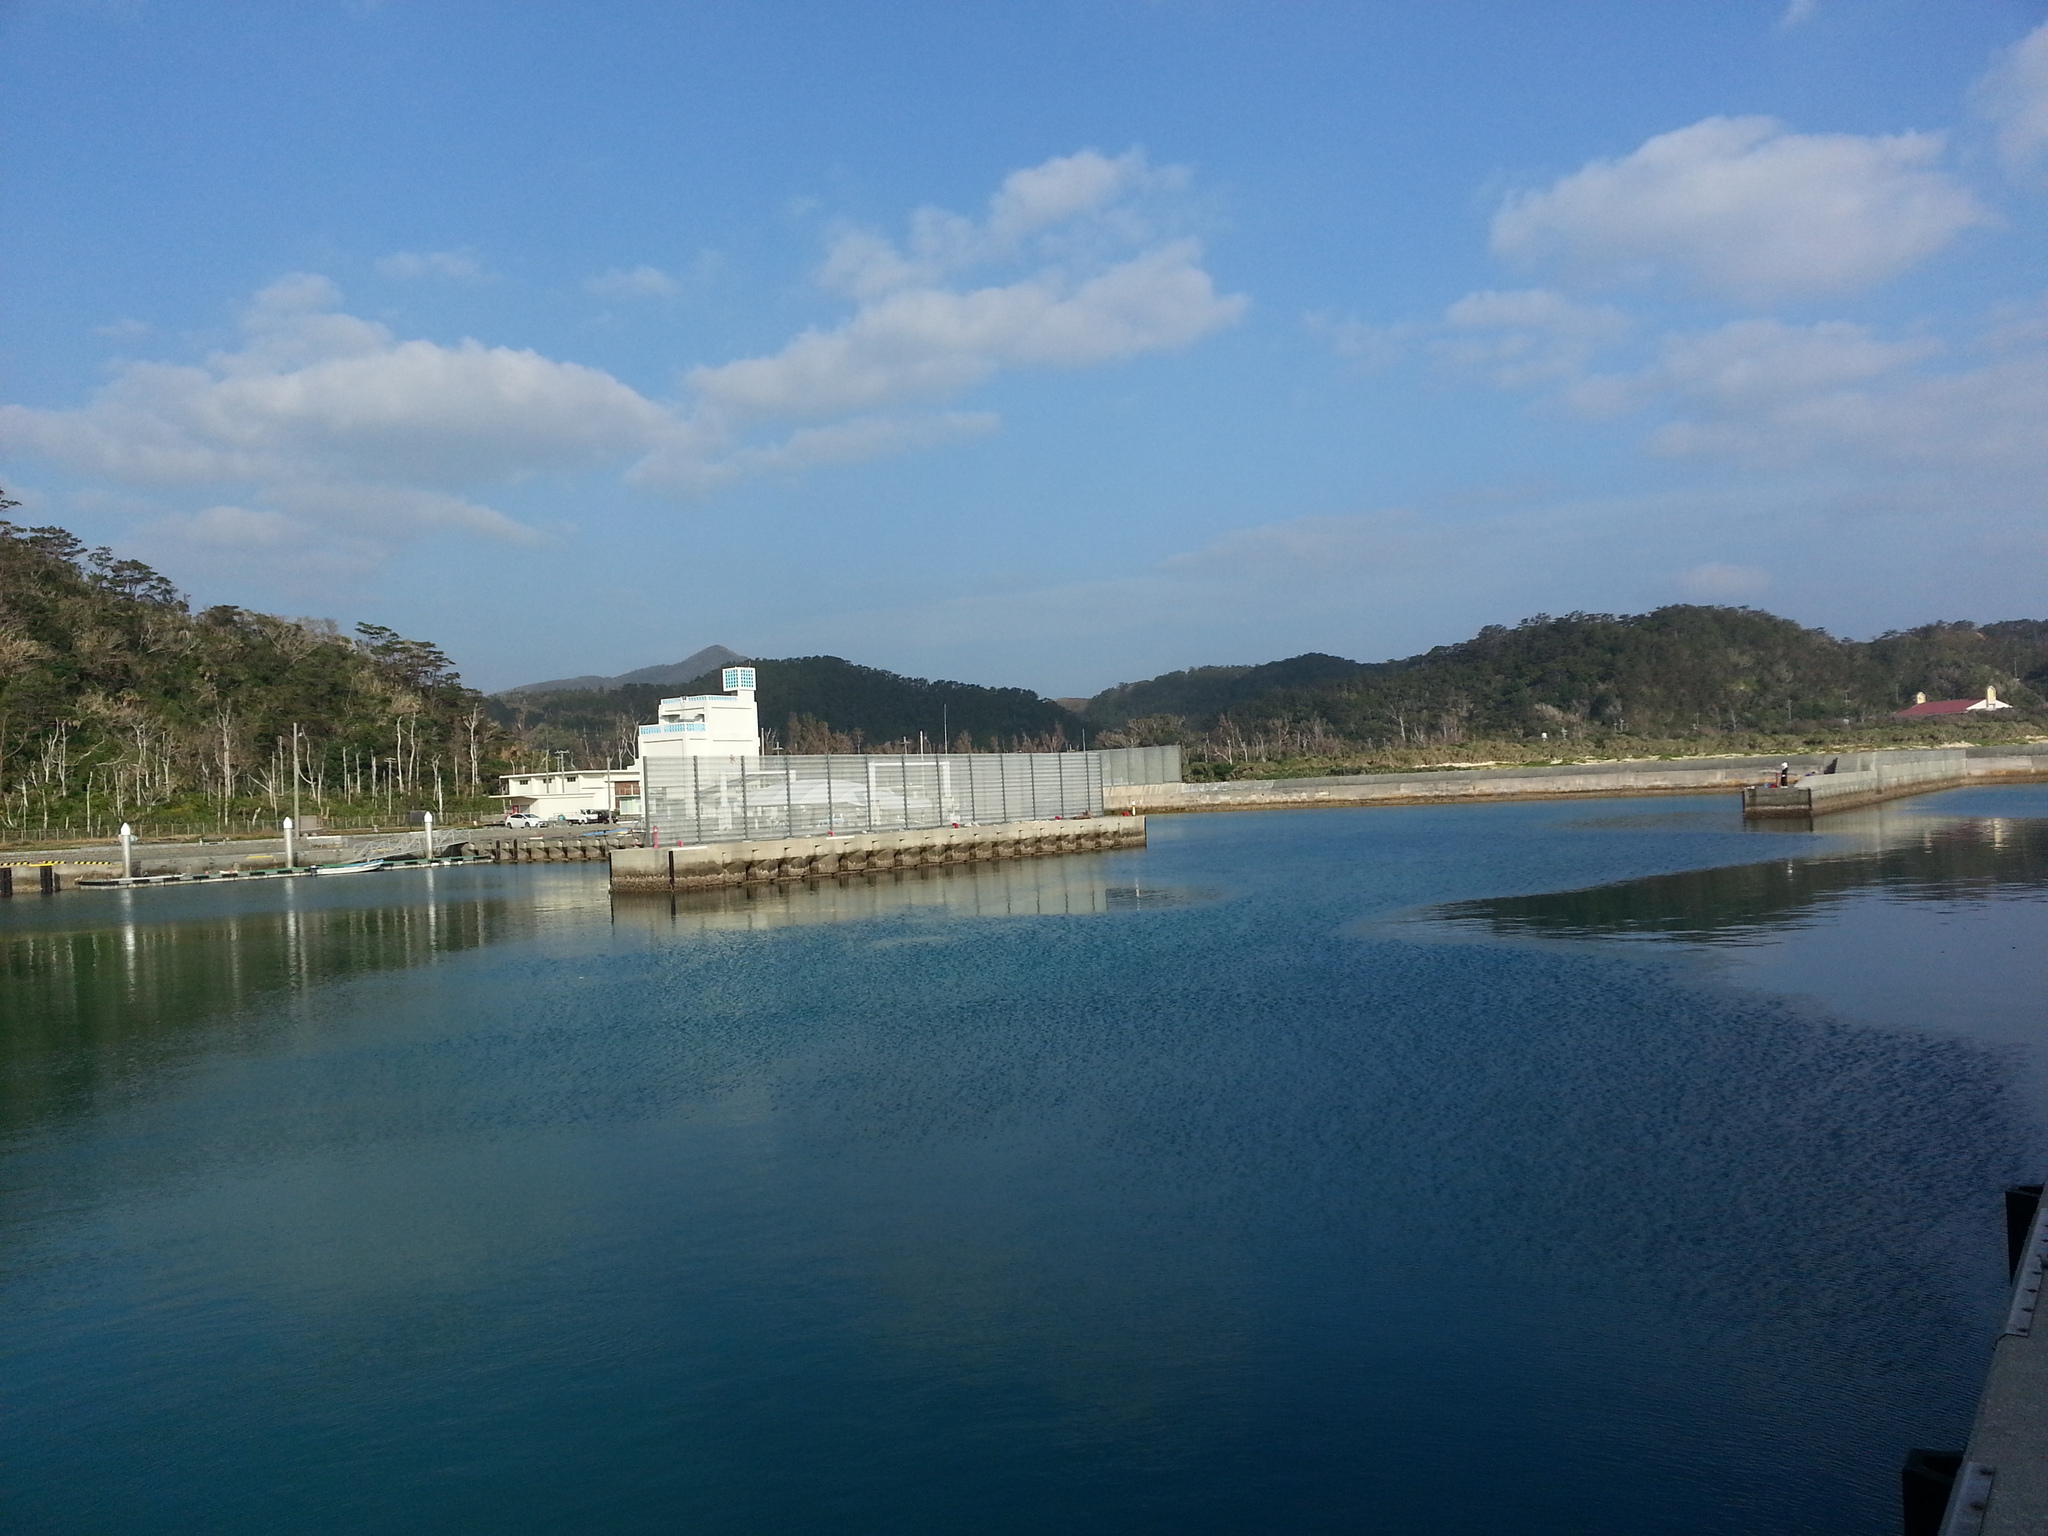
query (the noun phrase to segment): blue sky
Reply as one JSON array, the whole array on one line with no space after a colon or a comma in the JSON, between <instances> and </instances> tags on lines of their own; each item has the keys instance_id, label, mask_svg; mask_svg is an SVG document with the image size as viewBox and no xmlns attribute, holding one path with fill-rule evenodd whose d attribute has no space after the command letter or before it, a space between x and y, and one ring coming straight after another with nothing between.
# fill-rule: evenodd
<instances>
[{"instance_id":1,"label":"blue sky","mask_svg":"<svg viewBox=\"0 0 2048 1536\"><path fill-rule=\"evenodd\" d=\"M1857 637L1938 618L2048 617L2048 5L2004 0L1682 0L1552 3L619 4L299 3L288 6L17 0L0 14L6 57L0 476L22 511L158 564L201 600L383 624L442 643L480 686L669 661L714 641L765 656L829 651L894 669L1076 694L1176 667L1326 650L1367 660L1409 653L1537 612L1747 602Z\"/></svg>"}]
</instances>

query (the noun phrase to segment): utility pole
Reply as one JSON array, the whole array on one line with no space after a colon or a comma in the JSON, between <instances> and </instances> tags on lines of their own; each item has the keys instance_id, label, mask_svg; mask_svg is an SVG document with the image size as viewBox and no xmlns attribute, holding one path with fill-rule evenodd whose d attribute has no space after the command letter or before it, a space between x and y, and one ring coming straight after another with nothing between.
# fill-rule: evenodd
<instances>
[{"instance_id":1,"label":"utility pole","mask_svg":"<svg viewBox=\"0 0 2048 1536\"><path fill-rule=\"evenodd\" d=\"M292 822L295 826L301 816L300 793L301 767L301 754L300 745L301 729L300 724L294 721L292 741Z\"/></svg>"}]
</instances>

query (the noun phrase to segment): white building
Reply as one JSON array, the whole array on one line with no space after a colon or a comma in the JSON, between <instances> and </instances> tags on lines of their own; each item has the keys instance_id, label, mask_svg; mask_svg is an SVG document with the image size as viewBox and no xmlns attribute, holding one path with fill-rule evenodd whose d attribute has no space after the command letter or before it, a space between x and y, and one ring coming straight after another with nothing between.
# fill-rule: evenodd
<instances>
[{"instance_id":1,"label":"white building","mask_svg":"<svg viewBox=\"0 0 2048 1536\"><path fill-rule=\"evenodd\" d=\"M723 670L724 693L661 700L656 724L639 727L640 758L657 757L736 756L752 757L761 755L758 709L755 700L756 669L742 666Z\"/></svg>"},{"instance_id":2,"label":"white building","mask_svg":"<svg viewBox=\"0 0 2048 1536\"><path fill-rule=\"evenodd\" d=\"M571 769L503 776L504 792L494 797L503 800L506 813L527 812L549 820L587 811L597 811L615 819L628 819L640 815L641 774L637 766L623 770Z\"/></svg>"},{"instance_id":3,"label":"white building","mask_svg":"<svg viewBox=\"0 0 2048 1536\"><path fill-rule=\"evenodd\" d=\"M642 765L650 757L759 756L761 749L755 693L756 671L751 667L725 668L722 694L662 699L656 723L639 728L640 756L629 769L564 769L503 776L503 790L498 796L508 813L525 812L550 820L588 811L596 811L618 821L641 816Z\"/></svg>"}]
</instances>

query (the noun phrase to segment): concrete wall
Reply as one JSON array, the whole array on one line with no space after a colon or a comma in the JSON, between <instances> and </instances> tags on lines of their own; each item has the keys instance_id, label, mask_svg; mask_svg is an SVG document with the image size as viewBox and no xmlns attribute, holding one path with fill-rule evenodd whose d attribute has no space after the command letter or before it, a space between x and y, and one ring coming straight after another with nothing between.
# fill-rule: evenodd
<instances>
[{"instance_id":1,"label":"concrete wall","mask_svg":"<svg viewBox=\"0 0 2048 1536\"><path fill-rule=\"evenodd\" d=\"M1298 806L1428 803L1483 799L1674 792L1733 791L1764 776L1760 762L1736 766L1682 767L1645 764L1366 775L1326 778L1132 786L1104 789L1105 810L1196 811Z\"/></svg>"},{"instance_id":2,"label":"concrete wall","mask_svg":"<svg viewBox=\"0 0 2048 1536\"><path fill-rule=\"evenodd\" d=\"M1181 812L1265 808L1445 803L1471 800L1643 794L1737 792L1767 782L1786 761L1794 772L1841 780L1843 773L1821 774L1831 762L1852 763L1850 755L1810 754L1798 756L1543 766L1362 775L1320 778L1116 786L1103 789L1106 811ZM1992 749L1922 750L1860 754L1873 762L1895 764L1893 782L1903 787L1924 770L1909 765L1923 762L1940 765L1924 771L1924 783L1933 788L1948 774L1958 783L1984 778L2048 776L2048 751L2022 747L1994 755ZM1830 805L1868 803L1846 788L1823 792ZM1808 799L1800 798L1798 814L1811 814Z\"/></svg>"},{"instance_id":3,"label":"concrete wall","mask_svg":"<svg viewBox=\"0 0 2048 1536\"><path fill-rule=\"evenodd\" d=\"M1146 826L1142 817L1111 817L1074 821L1028 821L976 827L939 828L845 836L745 841L669 848L621 849L612 854L612 889L618 892L660 892L877 872L976 861L1034 857L1143 846Z\"/></svg>"},{"instance_id":4,"label":"concrete wall","mask_svg":"<svg viewBox=\"0 0 2048 1536\"><path fill-rule=\"evenodd\" d=\"M40 894L46 889L53 892L73 889L79 879L96 879L119 875L121 871L118 856L110 860L78 860L59 857L41 861L0 860L0 892L9 897L24 897Z\"/></svg>"}]
</instances>

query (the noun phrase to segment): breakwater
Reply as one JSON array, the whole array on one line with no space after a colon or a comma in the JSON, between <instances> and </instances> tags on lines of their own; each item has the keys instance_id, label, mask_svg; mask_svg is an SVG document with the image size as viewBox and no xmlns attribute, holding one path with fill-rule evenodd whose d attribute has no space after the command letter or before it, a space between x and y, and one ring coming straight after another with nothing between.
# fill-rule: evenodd
<instances>
[{"instance_id":1,"label":"breakwater","mask_svg":"<svg viewBox=\"0 0 2048 1536\"><path fill-rule=\"evenodd\" d=\"M874 873L993 860L1041 857L1144 846L1145 820L1135 815L1073 820L1047 820L862 834L728 842L669 848L619 849L611 855L611 882L614 892L666 892Z\"/></svg>"},{"instance_id":2,"label":"breakwater","mask_svg":"<svg viewBox=\"0 0 2048 1536\"><path fill-rule=\"evenodd\" d=\"M1841 755L1818 771L1785 785L1775 782L1744 787L1745 816L1809 818L1899 797L1963 785L1973 777L2006 776L2033 771L2033 760L1981 760L1981 772L1975 772L1963 749L1941 749L1915 752L1870 752Z\"/></svg>"},{"instance_id":3,"label":"breakwater","mask_svg":"<svg viewBox=\"0 0 2048 1536\"><path fill-rule=\"evenodd\" d=\"M1885 760L1936 757L1961 760L1952 778L1920 780L1895 775L1889 794L1835 800L1824 793L1821 802L1828 811L1881 798L1989 779L2020 780L2048 776L2048 744L1956 749L1941 752L1837 754L1485 768L1271 780L1105 786L1105 809L1150 813L1444 803L1591 796L1741 793L1772 781L1785 763L1794 774L1828 778L1828 765L1855 758ZM1806 800L1792 815L1817 815Z\"/></svg>"}]
</instances>

